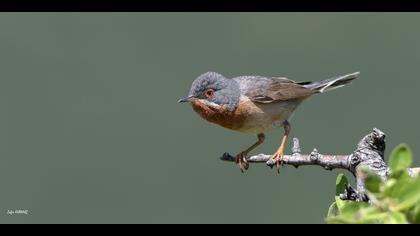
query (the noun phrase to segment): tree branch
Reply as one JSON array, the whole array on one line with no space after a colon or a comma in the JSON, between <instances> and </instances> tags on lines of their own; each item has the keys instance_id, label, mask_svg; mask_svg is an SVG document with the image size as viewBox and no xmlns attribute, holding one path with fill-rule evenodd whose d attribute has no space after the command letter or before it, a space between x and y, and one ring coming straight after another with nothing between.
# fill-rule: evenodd
<instances>
[{"instance_id":1,"label":"tree branch","mask_svg":"<svg viewBox=\"0 0 420 236\"><path fill-rule=\"evenodd\" d=\"M309 154L301 154L300 150L299 140L294 137L293 142L292 155L283 155L283 165L291 165L297 168L301 166L307 165L320 166L327 170L338 169L349 169L350 163L350 155L325 155L318 153L317 149L315 149ZM259 154L257 155L248 157L247 161L251 163L256 163L265 162L269 167L274 167L276 163L271 157L271 155L263 154ZM224 153L220 160L229 161L234 161L237 159L228 153Z\"/></svg>"},{"instance_id":2,"label":"tree branch","mask_svg":"<svg viewBox=\"0 0 420 236\"><path fill-rule=\"evenodd\" d=\"M301 154L301 150L298 138L293 138L293 143L292 154L283 156L283 165L291 165L295 167L309 165L322 167L327 170L338 169L344 169L350 171L356 178L356 190L349 186L346 191L342 196L343 199L361 201L368 201L367 197L364 193L364 172L363 167L367 168L379 176L384 180L389 176L390 170L384 160L385 142L385 134L375 127L372 132L364 137L357 145L355 150L353 153L346 155L332 155L320 154L316 148L309 154ZM271 157L271 155L263 154L260 154L248 157L247 161L251 163L260 163L264 162L271 167L275 166L275 162ZM235 162L236 158L228 153L224 153L220 160ZM420 168L412 168L408 170L411 176L417 175L420 172Z\"/></svg>"}]
</instances>

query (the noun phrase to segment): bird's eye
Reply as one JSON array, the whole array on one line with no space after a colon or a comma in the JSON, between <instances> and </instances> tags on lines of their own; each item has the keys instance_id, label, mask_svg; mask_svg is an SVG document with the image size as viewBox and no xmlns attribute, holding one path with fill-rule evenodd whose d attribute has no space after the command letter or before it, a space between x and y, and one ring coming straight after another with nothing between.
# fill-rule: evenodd
<instances>
[{"instance_id":1,"label":"bird's eye","mask_svg":"<svg viewBox=\"0 0 420 236\"><path fill-rule=\"evenodd\" d=\"M212 89L207 89L204 94L205 94L206 98L212 98L214 95L214 90Z\"/></svg>"}]
</instances>

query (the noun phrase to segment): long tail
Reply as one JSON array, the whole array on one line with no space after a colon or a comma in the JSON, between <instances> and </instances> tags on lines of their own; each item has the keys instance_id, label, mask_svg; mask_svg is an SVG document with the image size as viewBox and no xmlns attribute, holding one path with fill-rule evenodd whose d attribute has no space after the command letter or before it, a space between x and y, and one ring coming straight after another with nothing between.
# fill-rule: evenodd
<instances>
[{"instance_id":1,"label":"long tail","mask_svg":"<svg viewBox=\"0 0 420 236\"><path fill-rule=\"evenodd\" d=\"M332 78L317 82L313 82L308 84L302 85L306 88L308 88L317 92L321 93L333 90L337 88L339 88L351 83L351 81L357 78L360 73L361 72L356 72L351 74L340 76Z\"/></svg>"}]
</instances>

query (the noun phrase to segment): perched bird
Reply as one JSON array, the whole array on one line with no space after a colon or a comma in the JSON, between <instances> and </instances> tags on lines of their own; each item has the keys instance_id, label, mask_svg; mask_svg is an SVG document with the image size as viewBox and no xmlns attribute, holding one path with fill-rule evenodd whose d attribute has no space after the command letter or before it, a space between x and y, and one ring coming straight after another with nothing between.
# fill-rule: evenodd
<instances>
[{"instance_id":1,"label":"perched bird","mask_svg":"<svg viewBox=\"0 0 420 236\"><path fill-rule=\"evenodd\" d=\"M326 92L349 84L353 80L357 78L359 72L323 80L319 82L298 82L280 77L246 76L241 76L233 78L227 78L220 74L215 72L207 72L196 78L192 84L188 96L181 99L177 102L190 102L194 111L207 121L214 123L226 128L244 133L253 134L257 135L258 140L248 148L236 155L236 162L239 166L241 171L248 169L249 165L246 158L249 153L264 141L265 137L264 133L271 128L276 127L284 127L284 134L280 145L272 157L276 162L278 172L281 164L285 146L290 130L290 124L288 120L292 114L302 101L310 97L314 94Z\"/></svg>"}]
</instances>

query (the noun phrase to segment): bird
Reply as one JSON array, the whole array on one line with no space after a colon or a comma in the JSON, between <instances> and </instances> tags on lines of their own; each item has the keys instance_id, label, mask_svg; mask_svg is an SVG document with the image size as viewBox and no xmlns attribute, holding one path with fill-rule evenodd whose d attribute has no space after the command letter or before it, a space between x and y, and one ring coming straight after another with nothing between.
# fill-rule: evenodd
<instances>
[{"instance_id":1,"label":"bird","mask_svg":"<svg viewBox=\"0 0 420 236\"><path fill-rule=\"evenodd\" d=\"M255 76L251 75L228 78L217 72L209 71L198 76L192 83L188 95L178 100L179 104L187 102L191 103L193 111L205 120L231 130L247 134L256 135L258 141L236 155L236 161L242 173L249 168L249 164L247 160L249 153L264 142L265 138L265 133L270 130L283 127L284 132L279 146L272 156L276 164L278 174L279 174L286 143L291 129L290 118L301 103L315 94L321 94L344 86L349 84L361 74L357 72L341 76L338 76L316 82L309 81L297 82L284 77L275 77Z\"/></svg>"}]
</instances>

